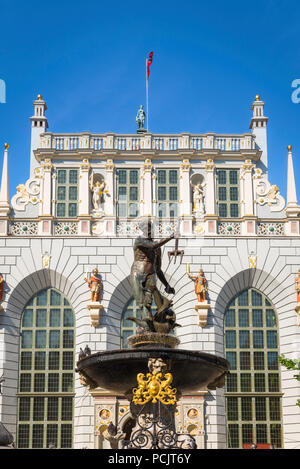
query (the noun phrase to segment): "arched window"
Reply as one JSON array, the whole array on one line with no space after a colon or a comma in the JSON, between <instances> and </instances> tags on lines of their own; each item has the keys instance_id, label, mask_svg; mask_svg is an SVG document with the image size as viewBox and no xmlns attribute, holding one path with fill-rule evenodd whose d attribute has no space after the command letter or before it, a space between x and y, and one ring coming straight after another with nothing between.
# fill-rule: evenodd
<instances>
[{"instance_id":1,"label":"arched window","mask_svg":"<svg viewBox=\"0 0 300 469\"><path fill-rule=\"evenodd\" d=\"M17 444L18 448L47 448L52 445L58 448L72 448L72 443L74 380L74 314L69 302L63 295L53 288L42 290L32 298L23 311L21 327L18 403L18 421Z\"/></svg>"},{"instance_id":2,"label":"arched window","mask_svg":"<svg viewBox=\"0 0 300 469\"><path fill-rule=\"evenodd\" d=\"M271 444L278 448L282 447L280 375L278 361L279 346L278 341L278 330L276 316L273 306L263 294L252 288L237 295L227 308L225 316L225 345L226 357L230 364L230 373L227 378L226 391L227 437L227 447L232 448L242 448L244 444L254 443L259 444Z\"/></svg>"},{"instance_id":3,"label":"arched window","mask_svg":"<svg viewBox=\"0 0 300 469\"><path fill-rule=\"evenodd\" d=\"M135 322L128 320L128 317L141 318L140 313L138 308L136 302L133 297L129 301L125 307L123 311L121 323L121 348L128 348L127 341L126 341L128 337L137 333L137 328L139 327ZM154 315L156 311L156 307L153 302L152 309L152 314Z\"/></svg>"}]
</instances>

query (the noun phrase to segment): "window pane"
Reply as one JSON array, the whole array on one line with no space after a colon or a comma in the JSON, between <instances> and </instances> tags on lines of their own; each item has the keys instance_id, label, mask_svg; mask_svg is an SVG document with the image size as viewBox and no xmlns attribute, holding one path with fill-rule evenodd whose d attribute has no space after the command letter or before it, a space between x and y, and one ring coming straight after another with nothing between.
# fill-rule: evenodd
<instances>
[{"instance_id":1,"label":"window pane","mask_svg":"<svg viewBox=\"0 0 300 469\"><path fill-rule=\"evenodd\" d=\"M27 309L26 308L23 314L22 322L22 326L24 327L33 327L33 310Z\"/></svg>"},{"instance_id":2,"label":"window pane","mask_svg":"<svg viewBox=\"0 0 300 469\"><path fill-rule=\"evenodd\" d=\"M235 348L236 346L236 335L235 331L226 331L225 334L225 338L226 348Z\"/></svg>"},{"instance_id":3,"label":"window pane","mask_svg":"<svg viewBox=\"0 0 300 469\"><path fill-rule=\"evenodd\" d=\"M49 369L52 370L58 370L59 368L59 352L49 352Z\"/></svg>"},{"instance_id":4,"label":"window pane","mask_svg":"<svg viewBox=\"0 0 300 469\"><path fill-rule=\"evenodd\" d=\"M238 398L232 397L228 397L227 402L227 416L228 420L238 420Z\"/></svg>"},{"instance_id":5,"label":"window pane","mask_svg":"<svg viewBox=\"0 0 300 469\"><path fill-rule=\"evenodd\" d=\"M263 313L261 309L254 309L252 313L252 321L253 327L263 327Z\"/></svg>"},{"instance_id":6,"label":"window pane","mask_svg":"<svg viewBox=\"0 0 300 469\"><path fill-rule=\"evenodd\" d=\"M50 424L48 425L47 426L47 447L48 449L50 445L54 445L55 448L57 448L58 440L58 425L54 424Z\"/></svg>"},{"instance_id":7,"label":"window pane","mask_svg":"<svg viewBox=\"0 0 300 469\"><path fill-rule=\"evenodd\" d=\"M166 200L166 187L160 186L158 188L158 200Z\"/></svg>"},{"instance_id":8,"label":"window pane","mask_svg":"<svg viewBox=\"0 0 300 469\"><path fill-rule=\"evenodd\" d=\"M233 310L229 310L226 312L225 319L225 327L234 327L235 325L235 311Z\"/></svg>"},{"instance_id":9,"label":"window pane","mask_svg":"<svg viewBox=\"0 0 300 469\"><path fill-rule=\"evenodd\" d=\"M177 201L178 198L177 187L170 187L169 194L169 200L172 201Z\"/></svg>"},{"instance_id":10,"label":"window pane","mask_svg":"<svg viewBox=\"0 0 300 469\"><path fill-rule=\"evenodd\" d=\"M280 448L282 447L281 426L280 424L271 424L270 426L271 440L271 444L274 445L275 448Z\"/></svg>"},{"instance_id":11,"label":"window pane","mask_svg":"<svg viewBox=\"0 0 300 469\"><path fill-rule=\"evenodd\" d=\"M127 174L126 170L119 170L117 171L118 179L119 184L126 184L127 180L126 179Z\"/></svg>"},{"instance_id":12,"label":"window pane","mask_svg":"<svg viewBox=\"0 0 300 469\"><path fill-rule=\"evenodd\" d=\"M261 421L267 420L266 419L266 398L262 397L256 397L255 400L255 412L256 420Z\"/></svg>"},{"instance_id":13,"label":"window pane","mask_svg":"<svg viewBox=\"0 0 300 469\"><path fill-rule=\"evenodd\" d=\"M240 330L239 333L239 344L240 348L249 348L250 346L250 335L249 331Z\"/></svg>"},{"instance_id":14,"label":"window pane","mask_svg":"<svg viewBox=\"0 0 300 469\"><path fill-rule=\"evenodd\" d=\"M138 184L138 171L136 170L131 170L130 173L130 184Z\"/></svg>"},{"instance_id":15,"label":"window pane","mask_svg":"<svg viewBox=\"0 0 300 469\"><path fill-rule=\"evenodd\" d=\"M45 370L46 366L46 353L44 352L35 352L35 370Z\"/></svg>"},{"instance_id":16,"label":"window pane","mask_svg":"<svg viewBox=\"0 0 300 469\"><path fill-rule=\"evenodd\" d=\"M39 327L46 327L47 319L47 310L45 309L37 309L36 312L36 326Z\"/></svg>"},{"instance_id":17,"label":"window pane","mask_svg":"<svg viewBox=\"0 0 300 469\"><path fill-rule=\"evenodd\" d=\"M118 200L121 201L127 201L127 188L122 186L118 188Z\"/></svg>"},{"instance_id":18,"label":"window pane","mask_svg":"<svg viewBox=\"0 0 300 469\"><path fill-rule=\"evenodd\" d=\"M256 348L263 348L264 346L264 344L263 331L259 331L255 330L254 332L253 330L253 347Z\"/></svg>"},{"instance_id":19,"label":"window pane","mask_svg":"<svg viewBox=\"0 0 300 469\"><path fill-rule=\"evenodd\" d=\"M73 373L63 373L62 378L62 392L72 392L73 390Z\"/></svg>"},{"instance_id":20,"label":"window pane","mask_svg":"<svg viewBox=\"0 0 300 469\"><path fill-rule=\"evenodd\" d=\"M268 365L268 369L271 370L277 370L278 368L278 353L276 352L269 352L267 353Z\"/></svg>"},{"instance_id":21,"label":"window pane","mask_svg":"<svg viewBox=\"0 0 300 469\"><path fill-rule=\"evenodd\" d=\"M60 310L58 309L51 309L50 312L50 327L59 327L60 325Z\"/></svg>"},{"instance_id":22,"label":"window pane","mask_svg":"<svg viewBox=\"0 0 300 469\"><path fill-rule=\"evenodd\" d=\"M63 369L66 370L73 370L74 366L73 361L73 352L63 352Z\"/></svg>"},{"instance_id":23,"label":"window pane","mask_svg":"<svg viewBox=\"0 0 300 469\"><path fill-rule=\"evenodd\" d=\"M226 184L226 171L221 171L220 169L217 173L218 179L218 183L221 184Z\"/></svg>"},{"instance_id":24,"label":"window pane","mask_svg":"<svg viewBox=\"0 0 300 469\"><path fill-rule=\"evenodd\" d=\"M219 216L222 217L227 217L227 205L225 204L221 204L220 202L219 207Z\"/></svg>"},{"instance_id":25,"label":"window pane","mask_svg":"<svg viewBox=\"0 0 300 469\"><path fill-rule=\"evenodd\" d=\"M68 397L63 397L62 400L62 417L61 415L62 420L66 421L67 420L72 420L72 398Z\"/></svg>"},{"instance_id":26,"label":"window pane","mask_svg":"<svg viewBox=\"0 0 300 469\"><path fill-rule=\"evenodd\" d=\"M76 201L77 199L77 187L72 186L70 187L69 188L69 200Z\"/></svg>"},{"instance_id":27,"label":"window pane","mask_svg":"<svg viewBox=\"0 0 300 469\"><path fill-rule=\"evenodd\" d=\"M60 346L60 331L58 330L53 330L55 331L50 331L49 336L49 347L52 348L59 348Z\"/></svg>"},{"instance_id":28,"label":"window pane","mask_svg":"<svg viewBox=\"0 0 300 469\"><path fill-rule=\"evenodd\" d=\"M280 402L280 398L274 397L270 397L269 400L269 406L270 420L280 420L281 418Z\"/></svg>"},{"instance_id":29,"label":"window pane","mask_svg":"<svg viewBox=\"0 0 300 469\"><path fill-rule=\"evenodd\" d=\"M66 199L66 187L64 186L59 186L57 189L57 200L61 201L65 201Z\"/></svg>"},{"instance_id":30,"label":"window pane","mask_svg":"<svg viewBox=\"0 0 300 469\"><path fill-rule=\"evenodd\" d=\"M261 374L255 374L254 376L255 388L255 392L265 392L265 374L263 373L259 373Z\"/></svg>"},{"instance_id":31,"label":"window pane","mask_svg":"<svg viewBox=\"0 0 300 469\"><path fill-rule=\"evenodd\" d=\"M240 377L241 388L241 392L251 392L251 374L241 374Z\"/></svg>"},{"instance_id":32,"label":"window pane","mask_svg":"<svg viewBox=\"0 0 300 469\"><path fill-rule=\"evenodd\" d=\"M238 204L230 204L230 216L233 217L237 218L239 215L239 208Z\"/></svg>"},{"instance_id":33,"label":"window pane","mask_svg":"<svg viewBox=\"0 0 300 469\"><path fill-rule=\"evenodd\" d=\"M63 333L63 347L66 348L73 348L74 344L74 334L73 330L64 330Z\"/></svg>"},{"instance_id":34,"label":"window pane","mask_svg":"<svg viewBox=\"0 0 300 469\"><path fill-rule=\"evenodd\" d=\"M32 353L30 352L22 352L21 355L21 370L30 370L32 366Z\"/></svg>"},{"instance_id":35,"label":"window pane","mask_svg":"<svg viewBox=\"0 0 300 469\"><path fill-rule=\"evenodd\" d=\"M33 425L32 432L32 448L43 448L43 425L39 425L41 424L37 425Z\"/></svg>"},{"instance_id":36,"label":"window pane","mask_svg":"<svg viewBox=\"0 0 300 469\"><path fill-rule=\"evenodd\" d=\"M252 443L253 441L253 426L250 424L242 424L242 442L243 444Z\"/></svg>"},{"instance_id":37,"label":"window pane","mask_svg":"<svg viewBox=\"0 0 300 469\"><path fill-rule=\"evenodd\" d=\"M262 304L262 295L257 292L254 290L253 289L251 293L252 295L252 305L255 306L261 306Z\"/></svg>"},{"instance_id":38,"label":"window pane","mask_svg":"<svg viewBox=\"0 0 300 469\"><path fill-rule=\"evenodd\" d=\"M230 187L230 200L233 201L238 201L238 188L236 187Z\"/></svg>"},{"instance_id":39,"label":"window pane","mask_svg":"<svg viewBox=\"0 0 300 469\"><path fill-rule=\"evenodd\" d=\"M45 398L41 397L35 397L33 400L33 420L38 421L43 421L44 419L44 412Z\"/></svg>"},{"instance_id":40,"label":"window pane","mask_svg":"<svg viewBox=\"0 0 300 469\"><path fill-rule=\"evenodd\" d=\"M61 429L61 448L71 448L72 446L72 425L68 424L62 424Z\"/></svg>"},{"instance_id":41,"label":"window pane","mask_svg":"<svg viewBox=\"0 0 300 469\"><path fill-rule=\"evenodd\" d=\"M21 374L20 377L20 392L30 392L31 390L31 374Z\"/></svg>"},{"instance_id":42,"label":"window pane","mask_svg":"<svg viewBox=\"0 0 300 469\"><path fill-rule=\"evenodd\" d=\"M262 370L265 368L264 357L264 352L254 352L254 369L257 370Z\"/></svg>"},{"instance_id":43,"label":"window pane","mask_svg":"<svg viewBox=\"0 0 300 469\"><path fill-rule=\"evenodd\" d=\"M267 443L267 425L263 424L259 424L257 425L256 426L256 442L259 443Z\"/></svg>"},{"instance_id":44,"label":"window pane","mask_svg":"<svg viewBox=\"0 0 300 469\"><path fill-rule=\"evenodd\" d=\"M250 368L250 352L241 352L240 355L240 368L243 370L249 370Z\"/></svg>"},{"instance_id":45,"label":"window pane","mask_svg":"<svg viewBox=\"0 0 300 469\"><path fill-rule=\"evenodd\" d=\"M69 205L68 213L69 217L73 217L77 216L77 204L71 203Z\"/></svg>"},{"instance_id":46,"label":"window pane","mask_svg":"<svg viewBox=\"0 0 300 469\"><path fill-rule=\"evenodd\" d=\"M248 306L248 291L243 291L238 297L238 305L241 306Z\"/></svg>"},{"instance_id":47,"label":"window pane","mask_svg":"<svg viewBox=\"0 0 300 469\"><path fill-rule=\"evenodd\" d=\"M57 175L57 180L58 184L65 184L66 182L66 170L58 170Z\"/></svg>"},{"instance_id":48,"label":"window pane","mask_svg":"<svg viewBox=\"0 0 300 469\"><path fill-rule=\"evenodd\" d=\"M267 331L267 347L270 348L277 348L277 332L275 331Z\"/></svg>"},{"instance_id":49,"label":"window pane","mask_svg":"<svg viewBox=\"0 0 300 469\"><path fill-rule=\"evenodd\" d=\"M74 325L74 318L73 311L70 309L64 309L64 327L73 327Z\"/></svg>"},{"instance_id":50,"label":"window pane","mask_svg":"<svg viewBox=\"0 0 300 469\"><path fill-rule=\"evenodd\" d=\"M177 184L177 170L170 170L169 173L169 183L172 184Z\"/></svg>"},{"instance_id":51,"label":"window pane","mask_svg":"<svg viewBox=\"0 0 300 469\"><path fill-rule=\"evenodd\" d=\"M54 290L51 290L50 297L50 302L51 306L59 306L61 303L61 298L62 298L60 293Z\"/></svg>"},{"instance_id":52,"label":"window pane","mask_svg":"<svg viewBox=\"0 0 300 469\"><path fill-rule=\"evenodd\" d=\"M226 196L226 187L219 187L219 200L222 201L226 201L227 197Z\"/></svg>"},{"instance_id":53,"label":"window pane","mask_svg":"<svg viewBox=\"0 0 300 469\"><path fill-rule=\"evenodd\" d=\"M70 170L69 173L69 183L72 184L77 184L78 180L78 174L77 170Z\"/></svg>"},{"instance_id":54,"label":"window pane","mask_svg":"<svg viewBox=\"0 0 300 469\"><path fill-rule=\"evenodd\" d=\"M22 449L23 448L29 448L29 435L30 427L31 426L27 425L22 424L24 425L19 425L18 434L18 448Z\"/></svg>"},{"instance_id":55,"label":"window pane","mask_svg":"<svg viewBox=\"0 0 300 469\"><path fill-rule=\"evenodd\" d=\"M226 379L227 385L227 389L226 387L227 392L237 392L237 375L235 374L229 373L231 374L228 374Z\"/></svg>"},{"instance_id":56,"label":"window pane","mask_svg":"<svg viewBox=\"0 0 300 469\"><path fill-rule=\"evenodd\" d=\"M228 447L231 448L238 448L239 446L239 426L236 424L229 424L228 427Z\"/></svg>"},{"instance_id":57,"label":"window pane","mask_svg":"<svg viewBox=\"0 0 300 469\"><path fill-rule=\"evenodd\" d=\"M130 187L130 200L133 201L137 201L138 199L138 187Z\"/></svg>"},{"instance_id":58,"label":"window pane","mask_svg":"<svg viewBox=\"0 0 300 469\"><path fill-rule=\"evenodd\" d=\"M46 346L46 331L42 330L44 331L37 330L35 334L35 347L38 348L45 348Z\"/></svg>"},{"instance_id":59,"label":"window pane","mask_svg":"<svg viewBox=\"0 0 300 469\"><path fill-rule=\"evenodd\" d=\"M48 392L58 392L59 390L59 374L53 373L52 373L48 375Z\"/></svg>"},{"instance_id":60,"label":"window pane","mask_svg":"<svg viewBox=\"0 0 300 469\"><path fill-rule=\"evenodd\" d=\"M279 392L279 375L277 374L269 374L268 376L269 388L269 392Z\"/></svg>"},{"instance_id":61,"label":"window pane","mask_svg":"<svg viewBox=\"0 0 300 469\"><path fill-rule=\"evenodd\" d=\"M236 170L232 170L230 171L229 172L229 178L230 184L238 184L238 172Z\"/></svg>"},{"instance_id":62,"label":"window pane","mask_svg":"<svg viewBox=\"0 0 300 469\"><path fill-rule=\"evenodd\" d=\"M239 310L239 326L242 327L248 327L249 325L249 311L244 309L243 310Z\"/></svg>"},{"instance_id":63,"label":"window pane","mask_svg":"<svg viewBox=\"0 0 300 469\"><path fill-rule=\"evenodd\" d=\"M48 397L48 401L47 418L48 421L57 421L58 419L58 398L56 397Z\"/></svg>"},{"instance_id":64,"label":"window pane","mask_svg":"<svg viewBox=\"0 0 300 469\"><path fill-rule=\"evenodd\" d=\"M65 217L66 215L66 205L63 203L57 203L57 216L60 217Z\"/></svg>"},{"instance_id":65,"label":"window pane","mask_svg":"<svg viewBox=\"0 0 300 469\"><path fill-rule=\"evenodd\" d=\"M252 420L252 399L249 397L242 397L241 400L241 411L242 419L243 421L247 421Z\"/></svg>"},{"instance_id":66,"label":"window pane","mask_svg":"<svg viewBox=\"0 0 300 469\"><path fill-rule=\"evenodd\" d=\"M26 421L30 419L30 398L28 397L24 397L19 399L19 421Z\"/></svg>"},{"instance_id":67,"label":"window pane","mask_svg":"<svg viewBox=\"0 0 300 469\"><path fill-rule=\"evenodd\" d=\"M157 177L158 184L166 184L166 171L164 170L158 170L157 174L158 178Z\"/></svg>"},{"instance_id":68,"label":"window pane","mask_svg":"<svg viewBox=\"0 0 300 469\"><path fill-rule=\"evenodd\" d=\"M45 390L45 374L42 374L38 373L34 375L34 392L44 392Z\"/></svg>"},{"instance_id":69,"label":"window pane","mask_svg":"<svg viewBox=\"0 0 300 469\"><path fill-rule=\"evenodd\" d=\"M266 326L269 327L276 327L276 319L275 312L272 310L267 310L266 313Z\"/></svg>"},{"instance_id":70,"label":"window pane","mask_svg":"<svg viewBox=\"0 0 300 469\"><path fill-rule=\"evenodd\" d=\"M22 348L26 349L27 348L32 348L32 331L28 331L24 330L22 332L22 340L21 344Z\"/></svg>"},{"instance_id":71,"label":"window pane","mask_svg":"<svg viewBox=\"0 0 300 469\"><path fill-rule=\"evenodd\" d=\"M46 306L47 304L47 290L43 290L39 292L36 297L36 305L39 306Z\"/></svg>"}]
</instances>

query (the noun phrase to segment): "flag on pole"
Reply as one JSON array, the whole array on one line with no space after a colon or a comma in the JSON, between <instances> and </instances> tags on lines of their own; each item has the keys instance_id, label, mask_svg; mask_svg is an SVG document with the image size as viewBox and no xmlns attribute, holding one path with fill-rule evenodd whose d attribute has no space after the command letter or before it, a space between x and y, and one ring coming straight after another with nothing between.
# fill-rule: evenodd
<instances>
[{"instance_id":1,"label":"flag on pole","mask_svg":"<svg viewBox=\"0 0 300 469\"><path fill-rule=\"evenodd\" d=\"M149 55L147 62L147 80L149 79L150 71L150 66L152 63L153 56L153 52L150 52Z\"/></svg>"}]
</instances>

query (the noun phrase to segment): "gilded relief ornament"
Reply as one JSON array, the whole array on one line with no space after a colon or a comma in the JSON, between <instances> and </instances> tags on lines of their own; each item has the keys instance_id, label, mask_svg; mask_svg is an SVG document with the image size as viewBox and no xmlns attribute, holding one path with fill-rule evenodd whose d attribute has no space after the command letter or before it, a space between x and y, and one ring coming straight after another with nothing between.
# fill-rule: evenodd
<instances>
[{"instance_id":1,"label":"gilded relief ornament","mask_svg":"<svg viewBox=\"0 0 300 469\"><path fill-rule=\"evenodd\" d=\"M149 402L156 403L158 400L162 403L166 405L173 405L177 402L176 395L177 391L176 388L171 388L171 384L173 380L173 377L171 373L166 373L164 376L160 373L152 372L154 373L147 373L146 377L142 372L137 375L138 387L133 389L133 398L132 400L134 404L144 405Z\"/></svg>"}]
</instances>

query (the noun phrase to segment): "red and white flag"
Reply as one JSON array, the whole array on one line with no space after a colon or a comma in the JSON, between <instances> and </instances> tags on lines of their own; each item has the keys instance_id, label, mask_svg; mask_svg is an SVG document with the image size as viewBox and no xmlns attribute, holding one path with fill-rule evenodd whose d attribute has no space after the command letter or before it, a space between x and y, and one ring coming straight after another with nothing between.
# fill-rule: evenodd
<instances>
[{"instance_id":1,"label":"red and white flag","mask_svg":"<svg viewBox=\"0 0 300 469\"><path fill-rule=\"evenodd\" d=\"M151 52L150 51L149 56L147 60L147 80L149 79L150 71L150 66L152 63L153 56L153 52Z\"/></svg>"}]
</instances>

